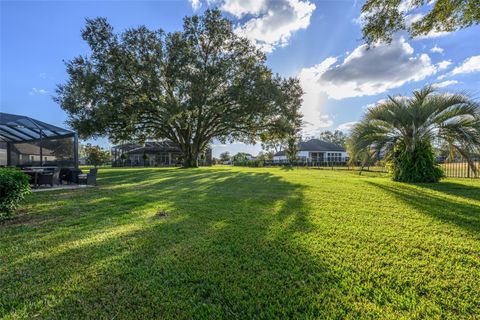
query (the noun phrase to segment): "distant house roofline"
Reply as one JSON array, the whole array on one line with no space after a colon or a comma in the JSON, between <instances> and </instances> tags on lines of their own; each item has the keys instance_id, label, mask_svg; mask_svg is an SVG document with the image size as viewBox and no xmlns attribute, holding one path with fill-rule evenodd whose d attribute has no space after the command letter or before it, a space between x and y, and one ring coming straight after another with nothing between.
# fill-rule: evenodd
<instances>
[{"instance_id":1,"label":"distant house roofline","mask_svg":"<svg viewBox=\"0 0 480 320\"><path fill-rule=\"evenodd\" d=\"M305 141L301 141L298 145L299 151L324 152L346 152L345 148L342 147L338 145L328 142L323 141L319 139L310 139L312 140ZM287 152L283 151L280 151L273 155L276 156L285 156Z\"/></svg>"}]
</instances>

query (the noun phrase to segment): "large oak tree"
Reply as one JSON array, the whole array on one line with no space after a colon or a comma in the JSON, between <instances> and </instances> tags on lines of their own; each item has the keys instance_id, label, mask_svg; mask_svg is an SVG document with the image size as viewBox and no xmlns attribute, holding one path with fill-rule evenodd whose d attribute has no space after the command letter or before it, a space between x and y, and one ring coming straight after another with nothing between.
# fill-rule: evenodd
<instances>
[{"instance_id":1,"label":"large oak tree","mask_svg":"<svg viewBox=\"0 0 480 320\"><path fill-rule=\"evenodd\" d=\"M169 33L159 30L150 30L143 26L116 34L105 18L88 19L81 35L91 49L91 55L78 57L66 63L69 78L66 83L58 86L56 100L67 113L69 124L77 130L82 138L108 136L113 142L126 141L144 141L148 139L170 139L182 149L184 166L193 167L197 165L198 155L206 149L212 140L254 142L272 132L285 135L301 124L301 115L298 111L303 93L297 79L284 79L274 75L265 65L266 57L248 40L234 34L231 22L221 16L219 10L207 10L203 16L185 17L182 31Z\"/></svg>"}]
</instances>

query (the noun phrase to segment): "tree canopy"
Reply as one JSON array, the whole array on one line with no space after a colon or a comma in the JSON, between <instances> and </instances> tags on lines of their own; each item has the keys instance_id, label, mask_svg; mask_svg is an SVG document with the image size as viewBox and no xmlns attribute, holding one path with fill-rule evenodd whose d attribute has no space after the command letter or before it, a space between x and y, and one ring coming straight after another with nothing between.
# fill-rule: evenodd
<instances>
[{"instance_id":1,"label":"tree canopy","mask_svg":"<svg viewBox=\"0 0 480 320\"><path fill-rule=\"evenodd\" d=\"M345 147L346 143L347 135L343 132L339 130L335 130L334 132L328 130L320 133L319 138L320 140L328 142L335 144L339 146Z\"/></svg>"},{"instance_id":2,"label":"tree canopy","mask_svg":"<svg viewBox=\"0 0 480 320\"><path fill-rule=\"evenodd\" d=\"M66 83L58 86L56 100L67 113L69 124L76 129L82 138L108 136L113 142L126 141L142 142L148 139L168 139L179 145L183 153L184 167L196 166L198 157L215 137L222 142L234 140L253 143L261 139L267 139L271 132L282 136L295 124L301 123L301 114L297 112L301 102L302 90L297 79L285 79L274 75L265 65L265 56L250 41L235 34L231 22L222 17L219 10L207 10L203 16L185 17L182 31L166 33L162 30L150 30L144 26L127 30L119 34L113 33L113 28L104 17L87 21L81 35L91 49L91 55L78 57L66 63L69 78Z\"/></svg>"},{"instance_id":3,"label":"tree canopy","mask_svg":"<svg viewBox=\"0 0 480 320\"><path fill-rule=\"evenodd\" d=\"M367 0L362 7L362 16L364 20L364 24L362 30L364 40L370 45L379 41L384 42L390 42L394 33L401 30L407 30L412 37L424 36L433 32L450 32L480 23L480 4L478 0L438 0L434 1L428 0ZM421 12L411 13L415 10L419 10Z\"/></svg>"},{"instance_id":4,"label":"tree canopy","mask_svg":"<svg viewBox=\"0 0 480 320\"><path fill-rule=\"evenodd\" d=\"M105 150L99 146L94 146L90 144L87 144L83 149L83 150L87 164L94 165L95 167L99 165L103 164L111 160L111 155L109 151Z\"/></svg>"},{"instance_id":5,"label":"tree canopy","mask_svg":"<svg viewBox=\"0 0 480 320\"><path fill-rule=\"evenodd\" d=\"M231 157L230 153L227 151L224 152L220 154L219 159L223 162L230 161Z\"/></svg>"}]
</instances>

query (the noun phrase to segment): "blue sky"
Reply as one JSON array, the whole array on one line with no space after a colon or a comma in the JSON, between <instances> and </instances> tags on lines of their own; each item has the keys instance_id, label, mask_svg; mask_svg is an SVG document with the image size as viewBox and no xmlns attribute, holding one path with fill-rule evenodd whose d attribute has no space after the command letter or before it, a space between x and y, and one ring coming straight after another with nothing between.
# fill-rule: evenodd
<instances>
[{"instance_id":1,"label":"blue sky","mask_svg":"<svg viewBox=\"0 0 480 320\"><path fill-rule=\"evenodd\" d=\"M305 134L314 135L324 130L346 129L360 119L366 108L390 94L406 95L426 84L434 84L442 91L465 91L479 99L480 77L480 27L476 26L448 34L431 34L421 39L409 39L408 35L399 33L390 46L382 46L366 51L361 38L360 1L338 0L324 1L302 0L181 0L175 1L0 1L0 108L2 112L27 115L62 127L67 116L52 99L56 85L67 80L63 61L90 51L79 35L85 18L106 17L117 31L144 24L150 28L161 28L167 31L180 30L184 16L202 12L209 6L217 6L236 24L237 32L248 37L267 53L267 62L273 71L285 76L295 76L300 78L305 94L302 108L306 123ZM215 143L214 156L224 151L258 153L260 146L247 146L242 144L222 145ZM406 9L412 22L424 13L410 10ZM98 144L108 145L107 139L99 139Z\"/></svg>"}]
</instances>

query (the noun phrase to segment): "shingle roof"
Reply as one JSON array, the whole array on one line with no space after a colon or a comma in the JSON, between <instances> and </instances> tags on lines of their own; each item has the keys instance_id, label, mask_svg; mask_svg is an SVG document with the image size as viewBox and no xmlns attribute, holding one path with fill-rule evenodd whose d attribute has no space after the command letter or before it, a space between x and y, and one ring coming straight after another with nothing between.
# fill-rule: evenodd
<instances>
[{"instance_id":1,"label":"shingle roof","mask_svg":"<svg viewBox=\"0 0 480 320\"><path fill-rule=\"evenodd\" d=\"M332 143L327 142L317 139L312 139L308 141L303 141L299 143L299 150L302 151L330 151L345 152L345 148L342 147Z\"/></svg>"},{"instance_id":2,"label":"shingle roof","mask_svg":"<svg viewBox=\"0 0 480 320\"><path fill-rule=\"evenodd\" d=\"M299 143L298 148L299 146L299 151L304 151L325 152L331 151L336 152L345 152L345 148L342 147L332 143L327 142L317 139L312 139L308 141L303 141ZM279 151L281 152L277 152L274 156L283 156L285 155L285 151Z\"/></svg>"}]
</instances>

